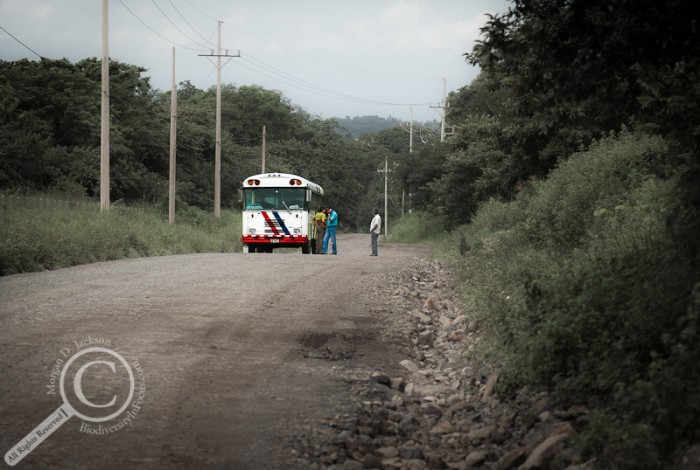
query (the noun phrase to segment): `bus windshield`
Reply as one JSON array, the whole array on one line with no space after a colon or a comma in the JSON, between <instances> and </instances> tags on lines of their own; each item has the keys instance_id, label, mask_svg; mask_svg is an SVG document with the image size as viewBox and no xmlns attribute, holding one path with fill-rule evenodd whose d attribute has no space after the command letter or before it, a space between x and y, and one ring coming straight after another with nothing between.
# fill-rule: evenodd
<instances>
[{"instance_id":1,"label":"bus windshield","mask_svg":"<svg viewBox=\"0 0 700 470\"><path fill-rule=\"evenodd\" d=\"M306 196L306 188L281 188L244 188L243 210L301 210L308 209L305 204Z\"/></svg>"}]
</instances>

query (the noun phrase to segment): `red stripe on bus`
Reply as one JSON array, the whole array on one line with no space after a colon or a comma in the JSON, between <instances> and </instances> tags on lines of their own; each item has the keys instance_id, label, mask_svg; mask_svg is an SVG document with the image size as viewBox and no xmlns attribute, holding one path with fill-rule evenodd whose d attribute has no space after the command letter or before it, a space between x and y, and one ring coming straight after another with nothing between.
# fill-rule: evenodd
<instances>
[{"instance_id":1,"label":"red stripe on bus","mask_svg":"<svg viewBox=\"0 0 700 470\"><path fill-rule=\"evenodd\" d=\"M279 235L278 231L271 220L269 216L265 211L261 211L261 213L264 218L266 222L273 232L274 235Z\"/></svg>"}]
</instances>

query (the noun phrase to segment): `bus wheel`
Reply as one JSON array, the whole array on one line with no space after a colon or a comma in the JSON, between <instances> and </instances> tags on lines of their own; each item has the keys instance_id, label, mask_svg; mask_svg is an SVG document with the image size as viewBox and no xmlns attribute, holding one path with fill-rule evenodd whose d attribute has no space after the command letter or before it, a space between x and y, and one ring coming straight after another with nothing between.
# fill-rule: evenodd
<instances>
[{"instance_id":1,"label":"bus wheel","mask_svg":"<svg viewBox=\"0 0 700 470\"><path fill-rule=\"evenodd\" d=\"M302 250L302 254L307 254L311 253L311 251L309 243L308 242L301 246Z\"/></svg>"}]
</instances>

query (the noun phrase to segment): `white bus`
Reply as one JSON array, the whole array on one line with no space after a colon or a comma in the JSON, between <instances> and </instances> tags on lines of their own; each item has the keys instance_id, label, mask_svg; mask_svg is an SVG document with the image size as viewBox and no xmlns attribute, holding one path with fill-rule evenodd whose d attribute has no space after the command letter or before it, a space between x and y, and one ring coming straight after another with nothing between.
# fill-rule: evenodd
<instances>
[{"instance_id":1,"label":"white bus","mask_svg":"<svg viewBox=\"0 0 700 470\"><path fill-rule=\"evenodd\" d=\"M292 247L300 247L303 253L312 253L316 243L316 228L312 223L312 218L322 204L323 190L319 185L299 176L281 173L269 173L250 176L242 184L242 239L244 252L272 252L273 248Z\"/></svg>"}]
</instances>

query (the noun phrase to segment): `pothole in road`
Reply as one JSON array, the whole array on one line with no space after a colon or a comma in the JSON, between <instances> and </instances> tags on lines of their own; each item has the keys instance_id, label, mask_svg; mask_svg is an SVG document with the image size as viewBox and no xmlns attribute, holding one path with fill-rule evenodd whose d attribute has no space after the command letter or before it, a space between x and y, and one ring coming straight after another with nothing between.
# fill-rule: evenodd
<instances>
[{"instance_id":1,"label":"pothole in road","mask_svg":"<svg viewBox=\"0 0 700 470\"><path fill-rule=\"evenodd\" d=\"M298 343L304 346L303 357L309 358L322 359L334 361L351 359L354 356L356 349L351 340L344 335L336 332L332 333L306 332L300 335L297 339Z\"/></svg>"}]
</instances>

